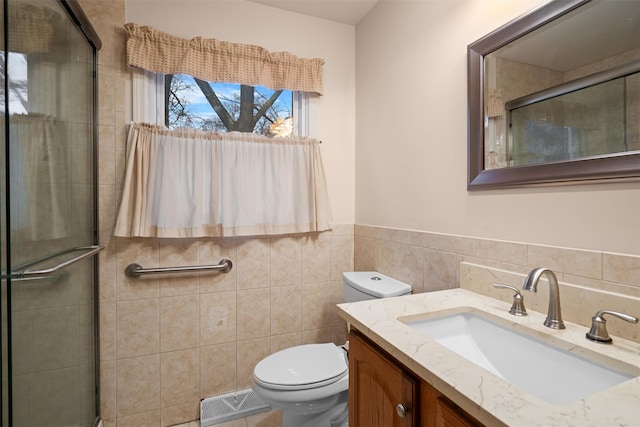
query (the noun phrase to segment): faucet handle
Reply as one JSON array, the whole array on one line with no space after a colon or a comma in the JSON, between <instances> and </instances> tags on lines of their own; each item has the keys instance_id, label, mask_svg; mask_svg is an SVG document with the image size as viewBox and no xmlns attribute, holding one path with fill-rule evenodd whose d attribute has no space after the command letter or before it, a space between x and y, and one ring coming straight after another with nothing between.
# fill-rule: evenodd
<instances>
[{"instance_id":1,"label":"faucet handle","mask_svg":"<svg viewBox=\"0 0 640 427\"><path fill-rule=\"evenodd\" d=\"M586 334L586 338L593 341L601 343L611 343L612 339L609 335L606 326L606 319L603 318L604 314L609 314L631 323L638 323L639 319L633 316L618 312L609 310L599 310L592 319L592 323L590 331Z\"/></svg>"},{"instance_id":2,"label":"faucet handle","mask_svg":"<svg viewBox=\"0 0 640 427\"><path fill-rule=\"evenodd\" d=\"M509 289L515 292L513 296L513 301L511 309L509 311L510 314L517 316L527 316L526 309L524 303L524 298L520 292L517 288L512 286L498 283L494 283L493 286L496 288L500 288Z\"/></svg>"}]
</instances>

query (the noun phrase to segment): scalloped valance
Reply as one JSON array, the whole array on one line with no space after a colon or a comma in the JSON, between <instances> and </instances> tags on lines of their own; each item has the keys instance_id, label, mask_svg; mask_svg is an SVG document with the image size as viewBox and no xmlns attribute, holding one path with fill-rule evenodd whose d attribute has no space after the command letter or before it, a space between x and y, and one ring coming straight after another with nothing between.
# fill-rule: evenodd
<instances>
[{"instance_id":1,"label":"scalloped valance","mask_svg":"<svg viewBox=\"0 0 640 427\"><path fill-rule=\"evenodd\" d=\"M259 46L234 43L199 37L185 39L170 35L148 26L141 26L128 22L125 26L127 34L126 48L128 65L154 72L169 74L187 74L207 81L233 83L255 86L259 85L275 90L283 89L287 90L323 93L323 59L304 59L287 52L270 52Z\"/></svg>"}]
</instances>

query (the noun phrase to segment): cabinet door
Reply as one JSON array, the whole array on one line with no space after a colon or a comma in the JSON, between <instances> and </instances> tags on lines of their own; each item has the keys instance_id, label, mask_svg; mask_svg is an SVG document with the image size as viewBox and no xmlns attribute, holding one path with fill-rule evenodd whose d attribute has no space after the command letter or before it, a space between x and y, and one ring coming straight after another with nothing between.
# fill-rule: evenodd
<instances>
[{"instance_id":1,"label":"cabinet door","mask_svg":"<svg viewBox=\"0 0 640 427\"><path fill-rule=\"evenodd\" d=\"M414 413L414 400L416 395L417 381L397 364L372 346L356 332L352 330L349 341L349 427L413 427L418 415Z\"/></svg>"},{"instance_id":2,"label":"cabinet door","mask_svg":"<svg viewBox=\"0 0 640 427\"><path fill-rule=\"evenodd\" d=\"M420 395L420 408L423 427L479 427L483 425L477 421L460 408L431 386L425 382L421 382Z\"/></svg>"}]
</instances>

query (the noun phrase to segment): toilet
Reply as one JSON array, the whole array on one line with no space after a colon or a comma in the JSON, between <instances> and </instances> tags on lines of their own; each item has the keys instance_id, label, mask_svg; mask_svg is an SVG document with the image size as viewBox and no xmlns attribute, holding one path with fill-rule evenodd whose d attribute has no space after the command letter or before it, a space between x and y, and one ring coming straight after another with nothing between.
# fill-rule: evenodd
<instances>
[{"instance_id":1,"label":"toilet","mask_svg":"<svg viewBox=\"0 0 640 427\"><path fill-rule=\"evenodd\" d=\"M260 361L254 368L252 387L256 394L273 408L284 411L282 427L346 427L348 422L348 364L347 353L345 349L332 343L324 343L295 346L275 353ZM410 285L377 272L343 272L344 302L352 302L391 297L410 294L412 289Z\"/></svg>"}]
</instances>

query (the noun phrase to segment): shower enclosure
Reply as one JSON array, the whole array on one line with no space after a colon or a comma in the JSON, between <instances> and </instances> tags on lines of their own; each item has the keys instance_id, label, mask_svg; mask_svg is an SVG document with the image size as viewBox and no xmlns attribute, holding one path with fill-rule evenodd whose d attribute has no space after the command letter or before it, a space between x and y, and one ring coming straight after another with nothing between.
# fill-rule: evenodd
<instances>
[{"instance_id":1,"label":"shower enclosure","mask_svg":"<svg viewBox=\"0 0 640 427\"><path fill-rule=\"evenodd\" d=\"M1 98L4 109L0 142L0 261L2 273L0 298L2 363L1 412L2 425L19 427L92 426L98 422L97 330L97 252L102 248L97 245L96 144L96 86L97 52L100 41L77 2L69 0L4 0L2 11Z\"/></svg>"}]
</instances>

